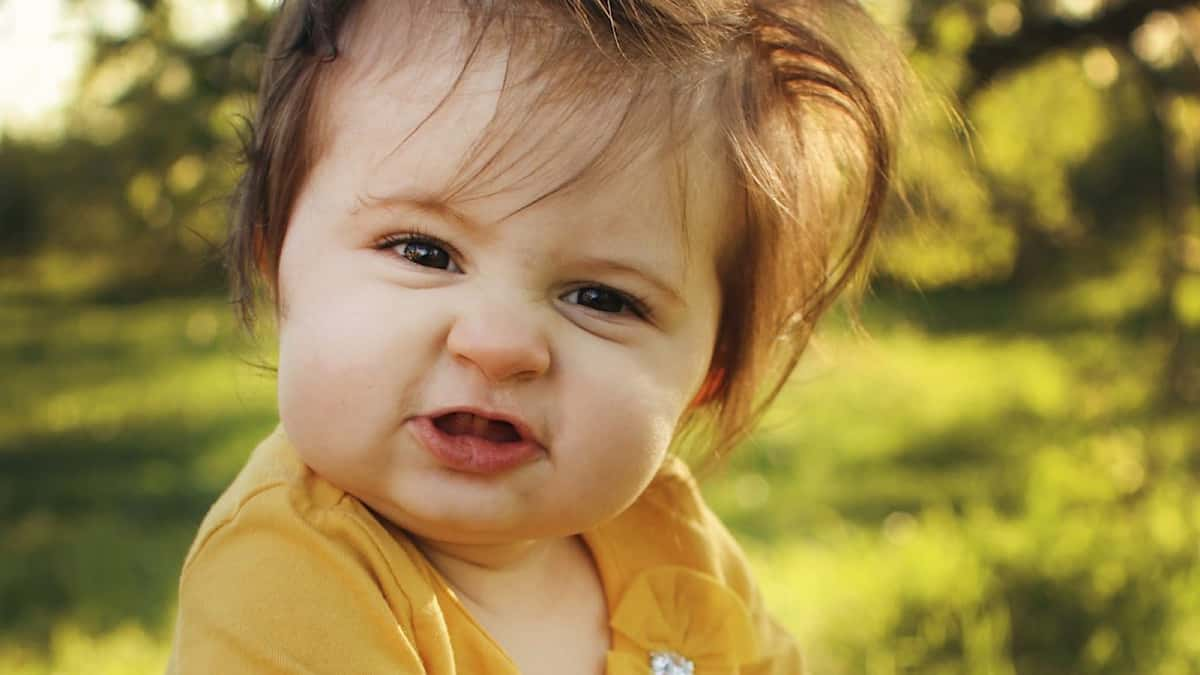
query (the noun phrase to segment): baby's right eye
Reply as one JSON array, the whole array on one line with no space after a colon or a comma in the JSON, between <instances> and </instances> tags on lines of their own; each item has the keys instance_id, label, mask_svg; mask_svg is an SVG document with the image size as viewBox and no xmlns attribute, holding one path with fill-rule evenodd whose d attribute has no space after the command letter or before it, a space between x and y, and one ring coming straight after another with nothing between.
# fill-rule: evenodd
<instances>
[{"instance_id":1,"label":"baby's right eye","mask_svg":"<svg viewBox=\"0 0 1200 675\"><path fill-rule=\"evenodd\" d=\"M407 234L389 236L378 243L377 248L381 250L390 250L396 255L420 266L456 272L461 272L448 249L451 248L445 243L427 235Z\"/></svg>"}]
</instances>

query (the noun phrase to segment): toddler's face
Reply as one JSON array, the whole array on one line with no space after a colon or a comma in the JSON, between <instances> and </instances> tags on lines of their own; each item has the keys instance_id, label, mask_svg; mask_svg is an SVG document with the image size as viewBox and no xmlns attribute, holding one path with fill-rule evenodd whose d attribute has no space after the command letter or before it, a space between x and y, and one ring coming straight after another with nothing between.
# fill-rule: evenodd
<instances>
[{"instance_id":1,"label":"toddler's face","mask_svg":"<svg viewBox=\"0 0 1200 675\"><path fill-rule=\"evenodd\" d=\"M461 62L409 64L383 77L358 72L350 50L335 82L325 92L323 153L295 205L280 262L279 406L284 428L308 465L388 519L424 539L465 544L497 543L575 534L616 515L638 497L662 461L678 421L705 376L716 333L719 293L714 261L722 212L713 180L690 178L687 237L677 222L676 166L665 152L646 151L603 177L586 177L562 191L550 191L579 170L605 140L621 107L598 101L596 110L566 124L529 118L484 173L467 181L467 189L443 202L437 197L474 168L464 164L493 114L506 73L502 56L481 57L432 116L461 70ZM691 175L704 174L701 148L689 148Z\"/></svg>"}]
</instances>

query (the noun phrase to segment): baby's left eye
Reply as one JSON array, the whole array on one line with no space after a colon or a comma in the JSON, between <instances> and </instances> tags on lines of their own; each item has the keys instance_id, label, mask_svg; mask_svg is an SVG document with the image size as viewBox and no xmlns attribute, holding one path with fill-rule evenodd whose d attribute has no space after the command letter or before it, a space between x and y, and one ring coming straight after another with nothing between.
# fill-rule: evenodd
<instances>
[{"instance_id":1,"label":"baby's left eye","mask_svg":"<svg viewBox=\"0 0 1200 675\"><path fill-rule=\"evenodd\" d=\"M621 314L627 311L640 318L646 318L648 313L643 303L638 300L618 291L601 286L585 286L573 290L562 296L563 300L589 308L604 313Z\"/></svg>"}]
</instances>

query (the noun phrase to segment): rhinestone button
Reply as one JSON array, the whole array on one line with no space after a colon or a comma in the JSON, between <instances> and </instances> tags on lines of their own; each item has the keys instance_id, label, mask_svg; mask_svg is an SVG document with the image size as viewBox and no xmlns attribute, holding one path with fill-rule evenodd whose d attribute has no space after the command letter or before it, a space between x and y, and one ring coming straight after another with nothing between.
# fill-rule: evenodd
<instances>
[{"instance_id":1,"label":"rhinestone button","mask_svg":"<svg viewBox=\"0 0 1200 675\"><path fill-rule=\"evenodd\" d=\"M651 675L694 675L694 666L693 662L682 656L673 652L654 651L650 655Z\"/></svg>"}]
</instances>

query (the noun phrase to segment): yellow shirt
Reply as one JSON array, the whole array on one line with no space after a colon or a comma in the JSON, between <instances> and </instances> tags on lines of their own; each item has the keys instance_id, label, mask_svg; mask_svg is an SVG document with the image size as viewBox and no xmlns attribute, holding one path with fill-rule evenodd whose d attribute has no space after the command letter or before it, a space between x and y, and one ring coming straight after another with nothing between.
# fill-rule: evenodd
<instances>
[{"instance_id":1,"label":"yellow shirt","mask_svg":"<svg viewBox=\"0 0 1200 675\"><path fill-rule=\"evenodd\" d=\"M258 446L241 472L205 517L184 564L179 587L179 612L168 674L304 673L309 674L518 674L515 664L461 605L445 581L400 529L378 518L358 500L321 478L304 465L279 428ZM639 675L680 672L665 666L664 658L685 658L694 665L694 674L740 673L794 675L802 671L795 642L767 615L744 558L732 537L705 505L685 464L671 459L636 503L616 518L582 535L597 564L609 609L612 647L607 660L607 675Z\"/></svg>"}]
</instances>

